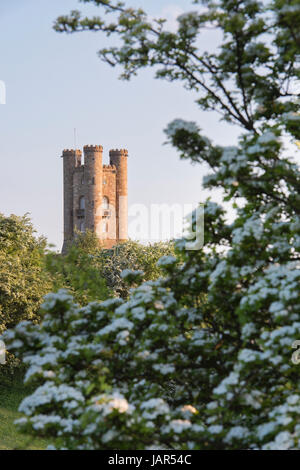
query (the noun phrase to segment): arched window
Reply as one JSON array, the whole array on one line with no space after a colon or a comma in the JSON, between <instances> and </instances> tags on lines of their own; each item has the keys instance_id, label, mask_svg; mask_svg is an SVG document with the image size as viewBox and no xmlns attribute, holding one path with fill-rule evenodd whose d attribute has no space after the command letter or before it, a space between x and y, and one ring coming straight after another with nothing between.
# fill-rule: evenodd
<instances>
[{"instance_id":1,"label":"arched window","mask_svg":"<svg viewBox=\"0 0 300 470\"><path fill-rule=\"evenodd\" d=\"M104 210L108 210L109 208L109 200L105 195L102 200L102 206Z\"/></svg>"},{"instance_id":2,"label":"arched window","mask_svg":"<svg viewBox=\"0 0 300 470\"><path fill-rule=\"evenodd\" d=\"M79 200L79 208L83 210L85 209L85 200L84 196L81 196Z\"/></svg>"}]
</instances>

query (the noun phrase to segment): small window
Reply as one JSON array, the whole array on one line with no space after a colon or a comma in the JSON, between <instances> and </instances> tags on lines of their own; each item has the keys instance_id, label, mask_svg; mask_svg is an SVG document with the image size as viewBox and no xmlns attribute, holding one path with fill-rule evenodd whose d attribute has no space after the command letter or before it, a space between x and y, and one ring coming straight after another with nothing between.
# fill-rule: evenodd
<instances>
[{"instance_id":1,"label":"small window","mask_svg":"<svg viewBox=\"0 0 300 470\"><path fill-rule=\"evenodd\" d=\"M80 225L80 232L85 232L85 226L84 222L81 222Z\"/></svg>"},{"instance_id":2,"label":"small window","mask_svg":"<svg viewBox=\"0 0 300 470\"><path fill-rule=\"evenodd\" d=\"M85 209L85 200L84 196L81 196L79 200L79 208L83 210Z\"/></svg>"},{"instance_id":3,"label":"small window","mask_svg":"<svg viewBox=\"0 0 300 470\"><path fill-rule=\"evenodd\" d=\"M92 184L95 185L95 178L93 176L92 180Z\"/></svg>"},{"instance_id":4,"label":"small window","mask_svg":"<svg viewBox=\"0 0 300 470\"><path fill-rule=\"evenodd\" d=\"M105 195L102 200L102 206L104 210L108 210L109 208L109 200Z\"/></svg>"},{"instance_id":5,"label":"small window","mask_svg":"<svg viewBox=\"0 0 300 470\"><path fill-rule=\"evenodd\" d=\"M107 233L108 231L108 224L105 222L103 222L103 224L102 229L103 233Z\"/></svg>"}]
</instances>

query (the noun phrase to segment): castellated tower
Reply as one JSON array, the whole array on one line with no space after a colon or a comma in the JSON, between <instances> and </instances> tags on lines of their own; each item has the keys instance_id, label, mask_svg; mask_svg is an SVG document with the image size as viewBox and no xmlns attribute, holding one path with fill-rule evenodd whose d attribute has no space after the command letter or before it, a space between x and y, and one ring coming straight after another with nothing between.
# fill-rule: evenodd
<instances>
[{"instance_id":1,"label":"castellated tower","mask_svg":"<svg viewBox=\"0 0 300 470\"><path fill-rule=\"evenodd\" d=\"M109 151L110 164L104 166L102 162L103 147L86 145L84 149L84 164L82 164L82 152L78 150L63 150L62 156L63 160L64 208L64 241L62 250L63 254L78 232L90 230L96 233L100 243L105 248L110 248L117 243L128 239L128 206L127 163L128 151L124 149Z\"/></svg>"}]
</instances>

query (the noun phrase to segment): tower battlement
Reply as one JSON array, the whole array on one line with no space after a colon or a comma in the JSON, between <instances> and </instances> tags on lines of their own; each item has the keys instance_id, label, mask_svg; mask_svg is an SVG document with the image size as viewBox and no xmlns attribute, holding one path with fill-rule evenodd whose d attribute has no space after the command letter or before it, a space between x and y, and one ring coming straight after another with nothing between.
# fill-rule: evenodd
<instances>
[{"instance_id":1,"label":"tower battlement","mask_svg":"<svg viewBox=\"0 0 300 470\"><path fill-rule=\"evenodd\" d=\"M62 153L64 155L62 156L73 155L82 155L82 154L81 150L76 150L76 151L73 149L64 149Z\"/></svg>"},{"instance_id":2,"label":"tower battlement","mask_svg":"<svg viewBox=\"0 0 300 470\"><path fill-rule=\"evenodd\" d=\"M119 154L128 155L128 150L126 149L112 149L109 151L109 155L114 154Z\"/></svg>"},{"instance_id":3,"label":"tower battlement","mask_svg":"<svg viewBox=\"0 0 300 470\"><path fill-rule=\"evenodd\" d=\"M86 145L83 147L84 151L85 152L103 152L103 147L100 145Z\"/></svg>"},{"instance_id":4,"label":"tower battlement","mask_svg":"<svg viewBox=\"0 0 300 470\"><path fill-rule=\"evenodd\" d=\"M89 230L94 231L103 246L109 248L120 241L127 240L127 220L128 216L127 201L127 163L128 151L124 149L109 150L109 157L110 161L108 165L103 165L102 160L103 147L99 145L84 145L83 152L86 158L83 165L81 162L82 150L64 149L62 153L64 173L64 242L62 251L65 252L77 233ZM95 153L98 158L91 158Z\"/></svg>"}]
</instances>

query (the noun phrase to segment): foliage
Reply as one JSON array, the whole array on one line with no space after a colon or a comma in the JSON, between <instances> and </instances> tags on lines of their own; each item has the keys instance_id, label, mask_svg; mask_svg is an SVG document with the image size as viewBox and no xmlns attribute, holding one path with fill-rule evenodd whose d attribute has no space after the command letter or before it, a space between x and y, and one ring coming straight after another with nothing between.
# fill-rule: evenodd
<instances>
[{"instance_id":1,"label":"foliage","mask_svg":"<svg viewBox=\"0 0 300 470\"><path fill-rule=\"evenodd\" d=\"M49 277L44 270L44 255L46 247L46 242L44 238L36 238L32 224L27 216L19 217L13 215L6 217L0 213L0 336L8 328L14 327L17 323L23 320L29 320L35 322L39 321L40 317L38 311L44 295L51 290L52 285ZM2 381L7 379L19 364L19 362L11 353L7 353L5 366L0 366L1 378Z\"/></svg>"},{"instance_id":2,"label":"foliage","mask_svg":"<svg viewBox=\"0 0 300 470\"><path fill-rule=\"evenodd\" d=\"M174 247L173 242L160 242L147 245L143 245L134 241L130 241L117 245L110 250L99 250L94 256L93 261L98 268L101 274L105 279L109 288L111 288L116 296L119 296L125 299L129 296L129 289L128 284L123 280L122 273L125 270L129 270L140 271L138 282L157 279L162 273L157 264L161 256L174 254Z\"/></svg>"},{"instance_id":3,"label":"foliage","mask_svg":"<svg viewBox=\"0 0 300 470\"><path fill-rule=\"evenodd\" d=\"M117 245L111 249L104 249L93 232L88 231L84 233L78 233L76 238L66 254L62 255L50 252L46 259L46 267L53 277L54 291L64 288L68 289L80 305L86 305L89 301L104 300L113 294L127 299L129 293L129 289L121 274L124 269L141 270L139 282L158 278L162 271L155 265L161 256L174 253L174 247L172 242L166 243L161 242L148 245L143 245L137 242L129 241Z\"/></svg>"},{"instance_id":4,"label":"foliage","mask_svg":"<svg viewBox=\"0 0 300 470\"><path fill-rule=\"evenodd\" d=\"M39 320L38 310L43 297L50 289L51 285L49 278L44 271L44 255L46 246L46 242L44 238L36 238L34 235L34 230L30 221L27 216L19 217L12 215L9 217L0 214L0 334L7 328L13 327L22 320L30 320L34 322Z\"/></svg>"},{"instance_id":5,"label":"foliage","mask_svg":"<svg viewBox=\"0 0 300 470\"><path fill-rule=\"evenodd\" d=\"M96 236L93 232L88 231L84 234L78 233L74 241L68 250L66 254L62 255L51 252L47 254L46 261L46 268L53 278L54 292L64 287L68 289L74 296L75 300L82 306L89 302L95 300L105 300L110 296L110 292L107 286L104 278L98 268L93 261L95 256L99 250L99 245Z\"/></svg>"},{"instance_id":6,"label":"foliage","mask_svg":"<svg viewBox=\"0 0 300 470\"><path fill-rule=\"evenodd\" d=\"M298 59L300 43L299 32L297 26L300 20L299 0L275 0L262 2L258 0L194 0L196 10L178 16L178 28L176 32L171 32L166 29L164 20L160 19L152 21L142 8L137 9L126 7L124 2L113 0L82 0L83 3L93 3L104 8L106 13L114 15L111 22L98 17L83 17L79 11L72 11L70 15L59 17L54 26L56 31L69 33L88 30L104 32L108 36L117 35L123 45L100 49L99 56L111 66L123 65L122 79L127 79L136 74L138 70L147 67L156 67L156 77L174 81L181 81L186 88L199 92L197 103L203 110L218 111L227 122L236 123L255 134L259 132L263 124L297 109L297 105L291 98L296 95L293 79L300 77ZM211 52L206 49L202 53L206 29L219 31L221 38L218 49ZM287 127L293 126L291 122L286 122Z\"/></svg>"},{"instance_id":7,"label":"foliage","mask_svg":"<svg viewBox=\"0 0 300 470\"><path fill-rule=\"evenodd\" d=\"M41 327L23 322L6 335L10 348L18 352L28 366L27 380L36 383L36 391L22 402L21 409L27 414L20 424L23 429L61 437L61 445L67 448L112 449L174 448L179 449L299 449L300 436L299 415L299 365L291 361L293 341L300 339L299 253L300 249L300 174L293 155L283 146L283 137L291 142L300 137L300 119L295 91L299 74L299 21L300 9L298 1L215 0L201 2L207 7L180 16L177 34L166 32L162 22L152 22L142 10L126 9L121 2L95 0L95 4L119 14L116 22L107 24L102 19L81 20L78 13L59 20L56 27L63 30L96 29L118 34L125 44L101 53L108 61L123 64L126 78L143 66L160 65L159 76L180 81L199 93L198 105L205 109L217 109L225 119L242 125L244 130L236 146L226 147L216 146L201 134L196 124L178 120L168 125L167 132L170 141L184 157L197 162L206 161L212 171L203 182L210 188L221 188L236 207L236 218L230 226L226 221L224 209L208 200L205 207L205 250L187 251L185 239L177 242L178 255L160 258L159 265L165 272L165 277L144 283L132 290L129 300L113 299L79 308L65 291L47 296L44 304L45 316ZM197 48L206 27L218 29L221 39L220 49L213 53L201 53ZM125 276L132 281L141 273L125 272Z\"/></svg>"}]
</instances>

